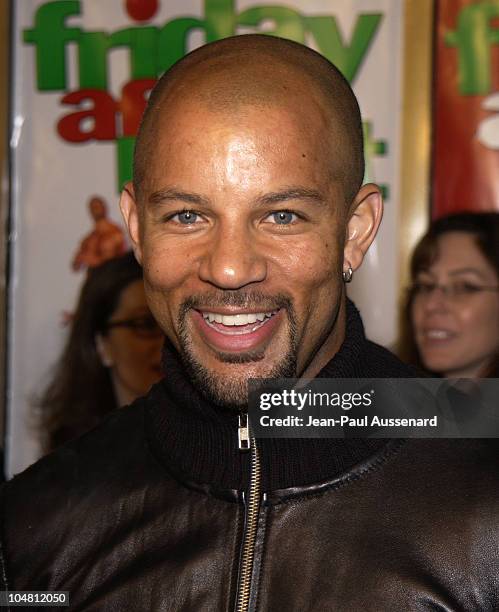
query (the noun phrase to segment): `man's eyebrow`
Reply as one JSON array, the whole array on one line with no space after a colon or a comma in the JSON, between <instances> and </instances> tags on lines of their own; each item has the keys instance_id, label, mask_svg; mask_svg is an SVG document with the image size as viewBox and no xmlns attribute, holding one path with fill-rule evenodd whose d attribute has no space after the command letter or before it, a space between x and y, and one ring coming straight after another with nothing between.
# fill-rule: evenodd
<instances>
[{"instance_id":1,"label":"man's eyebrow","mask_svg":"<svg viewBox=\"0 0 499 612\"><path fill-rule=\"evenodd\" d=\"M293 187L279 191L268 193L255 199L256 206L269 206L288 201L298 199L311 201L321 205L325 205L325 197L319 192L312 189L301 187ZM209 200L201 195L172 187L167 187L151 194L147 201L152 204L159 204L166 201L182 201L191 204L201 206L209 206Z\"/></svg>"},{"instance_id":2,"label":"man's eyebrow","mask_svg":"<svg viewBox=\"0 0 499 612\"><path fill-rule=\"evenodd\" d=\"M323 205L326 203L324 196L319 192L315 190L301 187L293 187L279 191L266 194L256 199L256 204L261 206L272 205L287 201L300 199L303 200L309 200L318 204Z\"/></svg>"},{"instance_id":3,"label":"man's eyebrow","mask_svg":"<svg viewBox=\"0 0 499 612\"><path fill-rule=\"evenodd\" d=\"M198 194L184 191L172 187L168 187L152 193L147 200L151 204L159 204L166 201L181 201L200 206L208 206L209 204L208 200L204 197Z\"/></svg>"}]
</instances>

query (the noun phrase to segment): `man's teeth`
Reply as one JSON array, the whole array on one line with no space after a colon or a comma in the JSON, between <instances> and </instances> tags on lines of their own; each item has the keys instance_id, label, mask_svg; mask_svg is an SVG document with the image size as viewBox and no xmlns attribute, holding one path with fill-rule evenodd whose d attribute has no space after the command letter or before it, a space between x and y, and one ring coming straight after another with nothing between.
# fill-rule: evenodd
<instances>
[{"instance_id":1,"label":"man's teeth","mask_svg":"<svg viewBox=\"0 0 499 612\"><path fill-rule=\"evenodd\" d=\"M273 312L268 312L245 314L227 315L223 315L216 313L202 313L204 319L211 323L221 323L226 326L242 326L258 322L262 322L267 318L271 317L278 311L271 311Z\"/></svg>"}]
</instances>

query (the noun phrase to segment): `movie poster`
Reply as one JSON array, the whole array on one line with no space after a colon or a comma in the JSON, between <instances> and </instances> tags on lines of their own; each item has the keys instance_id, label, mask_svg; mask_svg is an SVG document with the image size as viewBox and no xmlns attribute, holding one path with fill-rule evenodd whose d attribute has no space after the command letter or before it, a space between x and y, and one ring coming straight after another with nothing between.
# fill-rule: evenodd
<instances>
[{"instance_id":1,"label":"movie poster","mask_svg":"<svg viewBox=\"0 0 499 612\"><path fill-rule=\"evenodd\" d=\"M469 210L476 211L499 210L499 0L438 0L435 27L434 126L432 201L432 213L435 218L454 212Z\"/></svg>"},{"instance_id":2,"label":"movie poster","mask_svg":"<svg viewBox=\"0 0 499 612\"><path fill-rule=\"evenodd\" d=\"M13 97L11 139L12 181L12 221L9 299L10 309L8 358L7 473L17 473L39 455L30 417L33 399L41 393L64 344L78 293L88 268L129 248L118 209L119 188L130 178L134 138L147 97L158 75L189 51L206 42L237 34L260 32L277 35L310 45L338 65L358 95L363 113L368 180L380 183L386 197L386 211L381 232L364 266L349 289L360 308L370 337L388 346L395 340L398 284L397 231L403 32L403 3L398 0L100 0L25 0L13 3Z\"/></svg>"}]
</instances>

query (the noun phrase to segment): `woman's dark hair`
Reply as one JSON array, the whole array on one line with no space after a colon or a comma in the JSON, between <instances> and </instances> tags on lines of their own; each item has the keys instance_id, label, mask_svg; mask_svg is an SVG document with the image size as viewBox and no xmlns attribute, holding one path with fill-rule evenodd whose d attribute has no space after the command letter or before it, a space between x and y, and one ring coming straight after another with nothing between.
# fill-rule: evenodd
<instances>
[{"instance_id":1,"label":"woman's dark hair","mask_svg":"<svg viewBox=\"0 0 499 612\"><path fill-rule=\"evenodd\" d=\"M117 306L123 290L133 282L142 279L142 270L131 251L122 256L108 261L96 268L89 270L87 278L82 288L76 310L72 318L70 334L60 359L54 370L52 379L41 396L35 400L35 419L44 450L48 452L65 442L87 431L99 423L103 416L117 406L109 371L102 363L97 351L95 338L97 334L105 335L108 323Z\"/></svg>"},{"instance_id":2,"label":"woman's dark hair","mask_svg":"<svg viewBox=\"0 0 499 612\"><path fill-rule=\"evenodd\" d=\"M463 212L440 218L432 223L426 233L417 245L412 255L410 265L411 285L416 279L418 274L429 269L438 256L438 241L442 235L451 232L463 232L472 235L478 248L483 256L494 269L499 280L499 212L485 212L481 213ZM404 302L401 329L401 340L399 344L399 355L403 360L416 366L423 370L424 366L418 352L412 322L411 314L414 295L409 288ZM499 354L497 354L484 375L488 377L499 377Z\"/></svg>"}]
</instances>

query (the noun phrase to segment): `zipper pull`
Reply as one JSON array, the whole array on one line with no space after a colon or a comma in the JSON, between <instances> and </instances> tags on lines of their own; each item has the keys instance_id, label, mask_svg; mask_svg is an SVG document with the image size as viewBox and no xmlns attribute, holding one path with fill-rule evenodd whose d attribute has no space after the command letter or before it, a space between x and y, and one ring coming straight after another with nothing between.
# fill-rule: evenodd
<instances>
[{"instance_id":1,"label":"zipper pull","mask_svg":"<svg viewBox=\"0 0 499 612\"><path fill-rule=\"evenodd\" d=\"M250 450L251 445L249 433L248 415L245 413L239 415L238 434L238 446L239 450L244 451Z\"/></svg>"}]
</instances>

